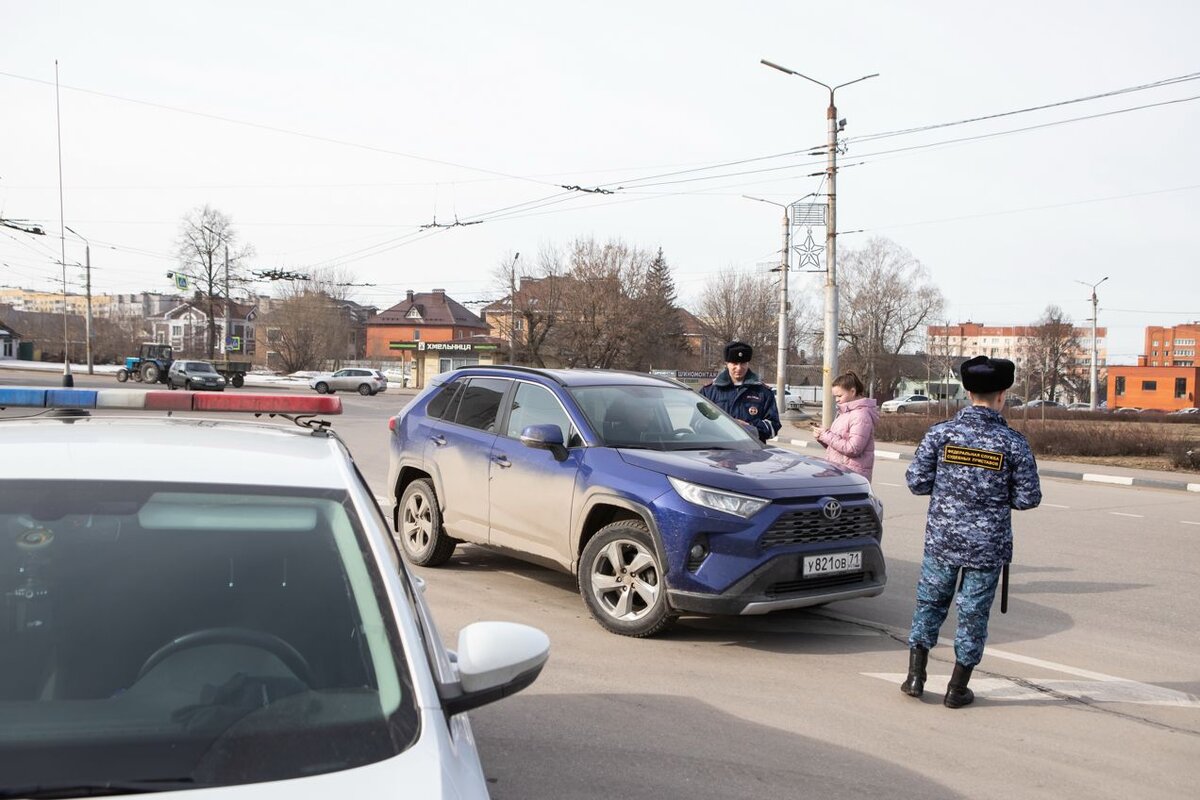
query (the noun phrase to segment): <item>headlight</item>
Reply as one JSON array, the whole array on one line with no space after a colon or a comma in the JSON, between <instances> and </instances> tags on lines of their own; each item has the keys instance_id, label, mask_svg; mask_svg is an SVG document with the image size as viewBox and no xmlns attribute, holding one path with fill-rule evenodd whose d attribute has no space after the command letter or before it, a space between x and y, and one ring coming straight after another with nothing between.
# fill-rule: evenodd
<instances>
[{"instance_id":1,"label":"headlight","mask_svg":"<svg viewBox=\"0 0 1200 800\"><path fill-rule=\"evenodd\" d=\"M686 500L697 505L748 519L770 503L767 500L703 486L672 477L668 477L669 482L678 494Z\"/></svg>"}]
</instances>

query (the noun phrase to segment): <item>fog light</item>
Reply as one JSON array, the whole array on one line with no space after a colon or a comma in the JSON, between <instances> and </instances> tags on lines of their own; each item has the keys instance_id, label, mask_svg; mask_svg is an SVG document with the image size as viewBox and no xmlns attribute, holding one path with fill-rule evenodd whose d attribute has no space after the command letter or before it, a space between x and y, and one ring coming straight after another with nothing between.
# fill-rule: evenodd
<instances>
[{"instance_id":1,"label":"fog light","mask_svg":"<svg viewBox=\"0 0 1200 800\"><path fill-rule=\"evenodd\" d=\"M707 548L702 544L694 544L689 551L690 558L696 561L702 560L707 554Z\"/></svg>"}]
</instances>

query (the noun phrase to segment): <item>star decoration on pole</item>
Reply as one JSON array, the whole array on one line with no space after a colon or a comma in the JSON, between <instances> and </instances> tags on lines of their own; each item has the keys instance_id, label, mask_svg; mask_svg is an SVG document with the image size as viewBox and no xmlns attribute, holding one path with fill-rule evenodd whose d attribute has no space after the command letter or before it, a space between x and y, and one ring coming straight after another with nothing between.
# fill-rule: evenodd
<instances>
[{"instance_id":1,"label":"star decoration on pole","mask_svg":"<svg viewBox=\"0 0 1200 800\"><path fill-rule=\"evenodd\" d=\"M813 238L811 233L812 229L808 227L806 238L802 245L794 248L800 257L799 268L810 265L819 270L821 269L820 254L825 248L821 245L817 245Z\"/></svg>"}]
</instances>

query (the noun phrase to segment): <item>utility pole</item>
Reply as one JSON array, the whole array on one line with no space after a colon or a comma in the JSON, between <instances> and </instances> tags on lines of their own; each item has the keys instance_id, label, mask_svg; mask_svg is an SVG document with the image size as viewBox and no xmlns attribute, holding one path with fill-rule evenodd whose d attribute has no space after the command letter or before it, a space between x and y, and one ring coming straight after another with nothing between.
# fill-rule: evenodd
<instances>
[{"instance_id":1,"label":"utility pole","mask_svg":"<svg viewBox=\"0 0 1200 800\"><path fill-rule=\"evenodd\" d=\"M826 219L827 239L826 246L827 266L825 288L824 337L824 349L822 370L823 392L822 427L830 427L834 418L833 382L838 366L838 293L836 275L836 170L837 136L846 122L838 120L835 102L835 93L837 89L877 76L878 72L835 86L831 86L790 69L763 59L762 64L793 76L799 77L826 88L829 93L829 104L827 109L828 149L827 159L828 207Z\"/></svg>"},{"instance_id":2,"label":"utility pole","mask_svg":"<svg viewBox=\"0 0 1200 800\"><path fill-rule=\"evenodd\" d=\"M224 242L224 292L225 296L224 311L224 326L222 348L222 360L228 360L229 347L229 343L231 339L230 318L230 309L231 301L229 279L229 259L228 242Z\"/></svg>"},{"instance_id":3,"label":"utility pole","mask_svg":"<svg viewBox=\"0 0 1200 800\"><path fill-rule=\"evenodd\" d=\"M790 221L787 207L785 206L782 219L783 233L783 246L780 265L780 305L778 321L778 334L776 396L777 404L783 404L781 411L786 411L786 388L788 337L788 283L790 240Z\"/></svg>"},{"instance_id":4,"label":"utility pole","mask_svg":"<svg viewBox=\"0 0 1200 800\"><path fill-rule=\"evenodd\" d=\"M64 224L64 228L83 240L85 244L85 280L86 302L85 339L87 374L94 375L93 344L93 319L91 285L90 256L90 242L80 234Z\"/></svg>"},{"instance_id":5,"label":"utility pole","mask_svg":"<svg viewBox=\"0 0 1200 800\"><path fill-rule=\"evenodd\" d=\"M67 289L65 251L65 220L63 200L62 160L61 133L61 114L59 94L58 63L55 59L56 119L60 208L60 225L64 230L60 230L60 242L62 273L64 368L62 383L63 387L74 387L74 381L70 368L68 324Z\"/></svg>"},{"instance_id":6,"label":"utility pole","mask_svg":"<svg viewBox=\"0 0 1200 800\"><path fill-rule=\"evenodd\" d=\"M515 353L515 304L516 300L515 295L516 291L515 266L520 255L518 250L515 254L510 266L510 290L509 335L509 350L510 364L516 364Z\"/></svg>"},{"instance_id":7,"label":"utility pole","mask_svg":"<svg viewBox=\"0 0 1200 800\"><path fill-rule=\"evenodd\" d=\"M1089 411L1097 411L1098 377L1098 355L1097 332L1098 302L1096 289L1099 285L1108 280L1108 275L1094 284L1088 284L1083 281L1075 281L1091 288L1091 302L1093 307L1091 341Z\"/></svg>"}]
</instances>

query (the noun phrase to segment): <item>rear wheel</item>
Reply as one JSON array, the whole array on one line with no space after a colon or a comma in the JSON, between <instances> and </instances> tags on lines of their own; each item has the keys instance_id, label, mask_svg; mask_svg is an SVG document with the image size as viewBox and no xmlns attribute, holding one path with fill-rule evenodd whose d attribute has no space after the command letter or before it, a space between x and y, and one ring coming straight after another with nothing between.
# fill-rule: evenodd
<instances>
[{"instance_id":1,"label":"rear wheel","mask_svg":"<svg viewBox=\"0 0 1200 800\"><path fill-rule=\"evenodd\" d=\"M129 380L130 376L129 372L124 368L122 368L117 371L116 375L117 381L123 383Z\"/></svg>"},{"instance_id":2,"label":"rear wheel","mask_svg":"<svg viewBox=\"0 0 1200 800\"><path fill-rule=\"evenodd\" d=\"M237 388L241 388L244 384L244 377L241 373L233 375L230 381L233 387Z\"/></svg>"},{"instance_id":3,"label":"rear wheel","mask_svg":"<svg viewBox=\"0 0 1200 800\"><path fill-rule=\"evenodd\" d=\"M432 483L427 479L420 479L409 484L401 497L397 532L396 536L408 560L418 566L438 566L445 563L452 556L457 542L443 530L440 510Z\"/></svg>"},{"instance_id":4,"label":"rear wheel","mask_svg":"<svg viewBox=\"0 0 1200 800\"><path fill-rule=\"evenodd\" d=\"M667 601L665 575L647 526L639 520L624 520L605 526L589 541L581 556L578 577L579 587L588 610L601 626L614 633L635 637L653 636L668 627L674 619Z\"/></svg>"},{"instance_id":5,"label":"rear wheel","mask_svg":"<svg viewBox=\"0 0 1200 800\"><path fill-rule=\"evenodd\" d=\"M324 382L318 382L315 387L318 394L325 394L329 392L328 384Z\"/></svg>"},{"instance_id":6,"label":"rear wheel","mask_svg":"<svg viewBox=\"0 0 1200 800\"><path fill-rule=\"evenodd\" d=\"M368 396L374 393L371 388L369 384L363 383L358 388L358 393L363 396Z\"/></svg>"}]
</instances>

